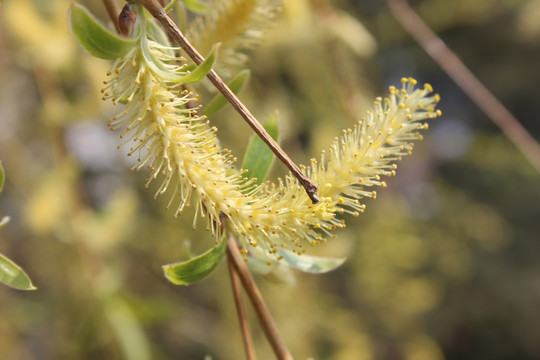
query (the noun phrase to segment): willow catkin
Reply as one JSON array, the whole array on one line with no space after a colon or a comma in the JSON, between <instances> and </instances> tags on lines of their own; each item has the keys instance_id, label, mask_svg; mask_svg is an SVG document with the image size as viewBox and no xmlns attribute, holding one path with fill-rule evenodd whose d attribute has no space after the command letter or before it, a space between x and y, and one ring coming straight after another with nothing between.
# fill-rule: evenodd
<instances>
[{"instance_id":1,"label":"willow catkin","mask_svg":"<svg viewBox=\"0 0 540 360\"><path fill-rule=\"evenodd\" d=\"M154 38L166 39L147 31L149 19L141 18L136 25L140 38L136 47L124 57L116 61L110 73L112 77L104 90L104 97L127 104L124 111L110 121L111 129L122 128L124 143L132 143L130 154L138 155L138 164L132 169L151 168L148 182L159 181L156 196L164 194L169 197L168 207L178 216L186 206L195 205L194 227L199 217L206 219L208 229L217 236L219 232L220 214L226 216L228 228L236 233L245 250L250 246L260 246L266 254L281 259L277 248L286 247L298 254L304 254L306 245L315 245L325 241L337 229L345 226L339 215L346 213L358 215L364 210L363 197L376 198L375 187L387 187L381 176L395 176L396 162L412 151L414 141L422 139L419 130L428 129L425 121L441 115L435 106L439 99L428 84L418 89L413 78L403 78L401 88L390 87L390 94L384 98L377 98L371 110L351 129L344 130L327 152L323 152L319 160L312 159L309 166L301 168L319 188L320 203L314 205L296 179L290 175L273 183L258 184L241 176L243 172L234 167L235 158L228 152L220 148L216 136L216 128L211 126L208 120L187 105L197 101L197 96L188 90L180 91L181 78L188 73L184 65L179 65L170 45L157 43Z\"/></svg>"}]
</instances>

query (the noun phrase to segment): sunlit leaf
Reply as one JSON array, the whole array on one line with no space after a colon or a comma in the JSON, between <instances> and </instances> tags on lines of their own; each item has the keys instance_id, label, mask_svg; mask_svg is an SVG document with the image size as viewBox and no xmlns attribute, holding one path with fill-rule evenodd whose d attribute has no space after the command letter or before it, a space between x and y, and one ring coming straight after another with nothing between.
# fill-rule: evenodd
<instances>
[{"instance_id":1,"label":"sunlit leaf","mask_svg":"<svg viewBox=\"0 0 540 360\"><path fill-rule=\"evenodd\" d=\"M224 96L220 93L216 95L206 107L203 112L203 115L210 117L224 107L228 102ZM249 77L250 71L246 69L240 72L227 84L230 89L234 94L238 94L242 89L247 81Z\"/></svg>"},{"instance_id":2,"label":"sunlit leaf","mask_svg":"<svg viewBox=\"0 0 540 360\"><path fill-rule=\"evenodd\" d=\"M203 254L193 258L187 261L163 266L165 277L174 284L179 285L189 285L204 279L214 271L220 263L226 251L227 243L224 237L221 242Z\"/></svg>"},{"instance_id":3,"label":"sunlit leaf","mask_svg":"<svg viewBox=\"0 0 540 360\"><path fill-rule=\"evenodd\" d=\"M304 272L317 274L331 271L342 265L345 262L346 258L335 258L311 256L303 254L302 255L298 255L292 252L282 249L277 250L283 257L282 261L292 267Z\"/></svg>"},{"instance_id":4,"label":"sunlit leaf","mask_svg":"<svg viewBox=\"0 0 540 360\"><path fill-rule=\"evenodd\" d=\"M257 178L257 183L261 184L266 177L274 161L275 156L271 149L256 135L254 135L247 147L242 166L242 168L248 170L245 175L248 178ZM272 138L277 141L279 137L279 112L276 110L264 121L262 125Z\"/></svg>"},{"instance_id":5,"label":"sunlit leaf","mask_svg":"<svg viewBox=\"0 0 540 360\"><path fill-rule=\"evenodd\" d=\"M202 12L206 12L208 9L207 5L202 2L198 0L183 0L181 1L185 4L186 8L193 12L202 13Z\"/></svg>"},{"instance_id":6,"label":"sunlit leaf","mask_svg":"<svg viewBox=\"0 0 540 360\"><path fill-rule=\"evenodd\" d=\"M70 12L71 26L80 44L91 54L99 58L106 59L115 59L124 55L133 48L136 40L123 38L109 31L84 7L75 3L71 5Z\"/></svg>"},{"instance_id":7,"label":"sunlit leaf","mask_svg":"<svg viewBox=\"0 0 540 360\"><path fill-rule=\"evenodd\" d=\"M37 289L32 283L30 279L23 269L8 258L1 254L0 255L0 281L6 285L19 290L33 290Z\"/></svg>"}]
</instances>

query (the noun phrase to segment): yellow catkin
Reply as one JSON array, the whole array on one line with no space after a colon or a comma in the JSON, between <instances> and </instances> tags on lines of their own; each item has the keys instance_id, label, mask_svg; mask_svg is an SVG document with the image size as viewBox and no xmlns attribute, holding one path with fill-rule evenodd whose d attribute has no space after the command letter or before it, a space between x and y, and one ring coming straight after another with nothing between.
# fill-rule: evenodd
<instances>
[{"instance_id":1,"label":"yellow catkin","mask_svg":"<svg viewBox=\"0 0 540 360\"><path fill-rule=\"evenodd\" d=\"M229 151L220 148L215 134L217 129L211 126L206 118L198 116L196 111L186 107L198 99L192 92L178 92L178 82L170 81L171 77L182 75L183 67L175 66L170 47L160 45L146 36L145 22L149 19L136 23L141 37L137 47L115 63L104 93L115 102L127 103L125 110L110 121L111 129L123 128L124 143L132 143L129 153L137 156L138 162L132 170L150 169L149 182L160 181L156 196L164 194L170 198L167 206L178 216L186 206L193 205L195 210L194 227L198 217L206 218L209 229L215 236L219 236L220 213L225 215L229 229L235 232L244 247L255 246L277 259L277 247L290 249L299 254L305 253L304 246L324 243L334 229L345 227L345 222L336 215L347 213L356 216L364 211L365 205L359 202L362 198L375 198L374 186L387 187L381 177L395 175L396 162L412 151L412 142L420 139L419 129L425 128L424 121L440 116L440 111L434 109L439 97L432 94L430 85L415 89L416 79L403 78L401 89L390 87L390 94L384 98L377 98L371 110L351 129L347 129L321 157L320 161L312 160L310 167L300 167L319 187L320 202L313 205L302 187L290 174L276 184L267 182L259 186L243 177L243 171L234 168L234 158ZM160 69L172 69L166 78Z\"/></svg>"},{"instance_id":2,"label":"yellow catkin","mask_svg":"<svg viewBox=\"0 0 540 360\"><path fill-rule=\"evenodd\" d=\"M212 0L208 5L208 11L194 20L189 26L186 33L192 44L203 54L207 54L215 43L221 43L220 54L216 63L216 70L228 78L232 73L245 65L248 58L244 50L250 49L260 42L260 33L269 27L273 22L281 7L281 0Z\"/></svg>"}]
</instances>

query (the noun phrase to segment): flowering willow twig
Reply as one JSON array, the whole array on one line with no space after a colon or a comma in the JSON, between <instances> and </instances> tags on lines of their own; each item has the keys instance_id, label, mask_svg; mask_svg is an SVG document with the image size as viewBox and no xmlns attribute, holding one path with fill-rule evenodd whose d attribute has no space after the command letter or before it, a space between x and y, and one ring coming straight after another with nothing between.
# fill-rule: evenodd
<instances>
[{"instance_id":1,"label":"flowering willow twig","mask_svg":"<svg viewBox=\"0 0 540 360\"><path fill-rule=\"evenodd\" d=\"M540 146L530 134L520 123L516 117L486 88L464 64L456 54L446 46L444 42L435 34L410 6L406 0L386 0L394 17L402 26L472 100L500 129L515 145L536 170L540 173Z\"/></svg>"},{"instance_id":2,"label":"flowering willow twig","mask_svg":"<svg viewBox=\"0 0 540 360\"><path fill-rule=\"evenodd\" d=\"M211 70L207 76L214 85L223 95L263 141L268 145L279 159L288 167L291 172L299 181L314 204L319 202L318 192L318 187L311 181L289 157L278 144L266 131L263 127L232 91L228 87L214 70ZM175 24L168 16L161 5L155 0L133 0L133 2L140 3L159 21L168 32L171 37L177 41L177 42L196 64L201 64L204 60L203 56L192 46Z\"/></svg>"}]
</instances>

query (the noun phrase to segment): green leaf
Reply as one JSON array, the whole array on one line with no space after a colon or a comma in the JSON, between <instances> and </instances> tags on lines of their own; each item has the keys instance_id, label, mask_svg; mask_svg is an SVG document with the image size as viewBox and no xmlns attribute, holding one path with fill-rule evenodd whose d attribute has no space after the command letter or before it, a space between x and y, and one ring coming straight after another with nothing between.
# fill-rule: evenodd
<instances>
[{"instance_id":1,"label":"green leaf","mask_svg":"<svg viewBox=\"0 0 540 360\"><path fill-rule=\"evenodd\" d=\"M167 279L176 285L189 285L204 279L214 271L220 263L225 254L227 242L224 236L221 241L221 242L203 254L184 262L173 264L163 266L164 274Z\"/></svg>"},{"instance_id":2,"label":"green leaf","mask_svg":"<svg viewBox=\"0 0 540 360\"><path fill-rule=\"evenodd\" d=\"M165 12L169 12L175 5L177 2L177 0L171 0L164 9Z\"/></svg>"},{"instance_id":3,"label":"green leaf","mask_svg":"<svg viewBox=\"0 0 540 360\"><path fill-rule=\"evenodd\" d=\"M128 39L120 37L106 29L86 8L81 5L75 3L71 5L70 12L71 26L80 44L91 54L99 58L106 59L115 59L124 55L132 49L136 42L134 39Z\"/></svg>"},{"instance_id":4,"label":"green leaf","mask_svg":"<svg viewBox=\"0 0 540 360\"><path fill-rule=\"evenodd\" d=\"M283 257L282 261L288 265L299 270L304 272L317 274L324 273L331 271L342 265L345 262L346 258L337 258L321 257L311 256L303 254L302 255L298 255L292 252L282 249L277 250Z\"/></svg>"},{"instance_id":5,"label":"green leaf","mask_svg":"<svg viewBox=\"0 0 540 360\"><path fill-rule=\"evenodd\" d=\"M0 255L0 281L6 285L19 290L33 290L37 289L32 283L30 279L23 269L16 264L8 258L1 254Z\"/></svg>"},{"instance_id":6,"label":"green leaf","mask_svg":"<svg viewBox=\"0 0 540 360\"><path fill-rule=\"evenodd\" d=\"M203 13L207 11L208 9L207 5L197 0L183 0L181 1L185 4L186 8L193 12L199 13Z\"/></svg>"},{"instance_id":7,"label":"green leaf","mask_svg":"<svg viewBox=\"0 0 540 360\"><path fill-rule=\"evenodd\" d=\"M242 89L250 76L250 71L246 69L240 72L227 84L230 89L234 94L238 94ZM228 102L224 96L220 93L214 97L204 110L202 114L210 117L224 107Z\"/></svg>"},{"instance_id":8,"label":"green leaf","mask_svg":"<svg viewBox=\"0 0 540 360\"><path fill-rule=\"evenodd\" d=\"M159 77L172 82L185 83L194 83L198 82L204 78L212 68L217 56L218 47L222 44L218 43L213 46L209 55L201 64L197 66L188 74L184 75L180 75L176 72L171 72L159 67L160 61L154 57L154 56L149 50L145 43L141 49L147 63L151 70Z\"/></svg>"},{"instance_id":9,"label":"green leaf","mask_svg":"<svg viewBox=\"0 0 540 360\"><path fill-rule=\"evenodd\" d=\"M217 57L218 50L222 43L216 43L212 48L209 54L204 61L204 62L199 65L192 71L187 75L181 78L181 83L195 83L201 81L212 69Z\"/></svg>"},{"instance_id":10,"label":"green leaf","mask_svg":"<svg viewBox=\"0 0 540 360\"><path fill-rule=\"evenodd\" d=\"M2 191L4 184L5 177L3 167L1 161L0 162L0 192Z\"/></svg>"},{"instance_id":11,"label":"green leaf","mask_svg":"<svg viewBox=\"0 0 540 360\"><path fill-rule=\"evenodd\" d=\"M274 161L275 156L271 149L256 135L254 135L248 144L242 165L242 168L248 170L245 174L248 179L256 178L258 185L262 183L266 177ZM272 138L277 141L279 137L279 112L276 110L264 121L262 125Z\"/></svg>"}]
</instances>

